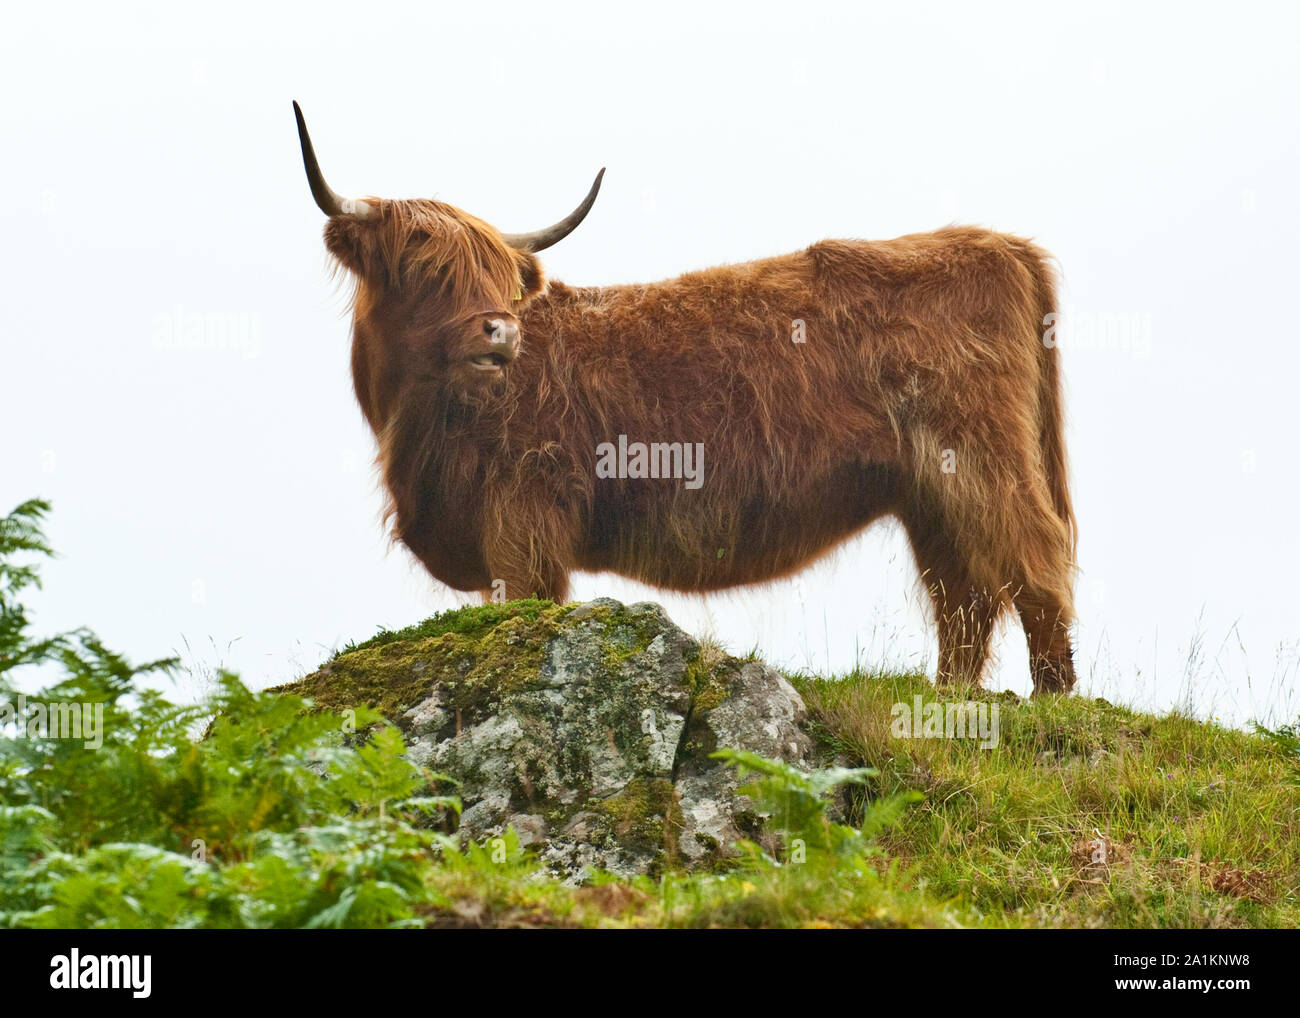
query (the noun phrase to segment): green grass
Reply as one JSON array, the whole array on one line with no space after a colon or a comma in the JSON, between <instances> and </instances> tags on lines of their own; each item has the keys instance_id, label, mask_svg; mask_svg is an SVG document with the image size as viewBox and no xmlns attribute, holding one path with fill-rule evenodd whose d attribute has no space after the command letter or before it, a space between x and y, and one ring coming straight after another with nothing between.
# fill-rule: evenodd
<instances>
[{"instance_id":1,"label":"green grass","mask_svg":"<svg viewBox=\"0 0 1300 1018\"><path fill-rule=\"evenodd\" d=\"M1152 717L1098 700L1062 696L1023 701L1011 695L975 694L999 707L1000 744L984 750L973 740L893 738L890 729L890 706L920 693L926 700L949 699L919 676L851 676L837 681L794 676L825 747L851 763L878 768L877 794L916 788L925 800L879 841L886 854L912 870L918 888L959 908L970 922L992 926L1133 927L1293 927L1300 924L1300 790L1295 752L1284 740L1229 729L1175 713Z\"/></svg>"}]
</instances>

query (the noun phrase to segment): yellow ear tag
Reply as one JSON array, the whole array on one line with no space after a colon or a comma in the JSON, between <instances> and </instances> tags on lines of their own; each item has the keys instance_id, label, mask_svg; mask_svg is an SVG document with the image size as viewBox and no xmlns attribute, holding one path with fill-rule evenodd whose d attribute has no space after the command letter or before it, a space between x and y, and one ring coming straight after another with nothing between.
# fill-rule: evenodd
<instances>
[{"instance_id":1,"label":"yellow ear tag","mask_svg":"<svg viewBox=\"0 0 1300 1018\"><path fill-rule=\"evenodd\" d=\"M522 290L518 290L514 296L513 300L517 302L522 300Z\"/></svg>"}]
</instances>

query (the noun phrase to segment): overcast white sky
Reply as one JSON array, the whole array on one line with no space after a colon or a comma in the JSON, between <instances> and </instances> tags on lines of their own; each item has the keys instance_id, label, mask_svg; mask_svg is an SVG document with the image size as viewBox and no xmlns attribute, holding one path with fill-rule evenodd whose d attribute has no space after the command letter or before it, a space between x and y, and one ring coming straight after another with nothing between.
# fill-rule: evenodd
<instances>
[{"instance_id":1,"label":"overcast white sky","mask_svg":"<svg viewBox=\"0 0 1300 1018\"><path fill-rule=\"evenodd\" d=\"M198 664L225 663L258 687L295 677L340 644L466 601L430 580L383 537L370 438L351 395L344 296L329 282L318 214L304 181L289 100L302 101L328 178L338 191L443 198L514 232L553 222L577 203L598 167L609 167L600 199L583 228L543 257L552 276L582 285L656 279L703 266L791 251L827 236L885 238L965 221L1034 237L1060 259L1076 345L1064 353L1074 494L1081 524L1078 655L1085 693L1158 708L1186 700L1222 718L1295 718L1300 647L1295 431L1300 151L1296 10L1291 5L1081 4L1070 14L1035 4L530 4L497 3L313 4L294 15L260 4L224 4L203 14L155 4L8 6L0 42L3 249L0 253L0 510L39 494L55 503L49 531L60 554L36 603L41 630L87 624L138 660L179 651ZM934 653L903 535L886 524L794 582L707 598L660 597L679 624L782 665L843 672L855 662L933 667ZM995 687L1031 689L1020 630L1004 633ZM579 576L576 597L660 598L655 591L607 576ZM186 328L227 319L239 329L231 349L183 349Z\"/></svg>"}]
</instances>

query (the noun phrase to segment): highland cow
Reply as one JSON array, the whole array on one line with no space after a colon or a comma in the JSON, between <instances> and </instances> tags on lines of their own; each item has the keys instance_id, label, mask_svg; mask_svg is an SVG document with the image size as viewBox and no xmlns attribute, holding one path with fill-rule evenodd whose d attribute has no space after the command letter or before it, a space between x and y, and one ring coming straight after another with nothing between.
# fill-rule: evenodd
<instances>
[{"instance_id":1,"label":"highland cow","mask_svg":"<svg viewBox=\"0 0 1300 1018\"><path fill-rule=\"evenodd\" d=\"M546 230L513 236L438 200L343 199L326 185L296 103L303 160L316 203L327 214L326 247L354 279L352 371L359 406L375 434L392 530L437 580L458 590L566 600L573 570L616 573L662 588L699 593L774 580L800 570L884 516L901 520L934 608L941 682L979 684L996 620L1014 607L1027 633L1035 693L1069 691L1075 682L1070 643L1076 524L1068 491L1057 351L1041 339L1042 322L1056 310L1054 276L1045 253L1026 239L959 226L885 241L825 240L796 253L698 271L657 283L575 288L546 278L536 254L576 229L595 201L601 175L575 212ZM632 460L627 448L700 452L698 484ZM611 447L623 450L624 469L609 469Z\"/></svg>"}]
</instances>

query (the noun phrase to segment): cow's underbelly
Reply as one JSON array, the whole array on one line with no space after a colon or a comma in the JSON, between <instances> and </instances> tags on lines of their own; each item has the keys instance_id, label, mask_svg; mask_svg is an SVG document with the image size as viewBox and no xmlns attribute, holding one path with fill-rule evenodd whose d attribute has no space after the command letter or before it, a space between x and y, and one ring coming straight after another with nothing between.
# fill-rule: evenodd
<instances>
[{"instance_id":1,"label":"cow's underbelly","mask_svg":"<svg viewBox=\"0 0 1300 1018\"><path fill-rule=\"evenodd\" d=\"M897 510L899 502L899 468L850 462L795 487L740 499L712 490L708 483L696 490L686 489L681 480L647 479L604 488L598 481L592 515L571 560L561 554L553 564L563 570L610 571L660 588L698 592L766 582L795 572L821 557L879 517ZM435 520L482 519L482 506L463 498L452 511L447 505L429 506L410 527L398 519L404 542L435 579L454 589L471 592L492 589L494 577L479 536L451 525L433 525Z\"/></svg>"},{"instance_id":2,"label":"cow's underbelly","mask_svg":"<svg viewBox=\"0 0 1300 1018\"><path fill-rule=\"evenodd\" d=\"M643 487L626 496L597 504L590 544L579 567L594 571L610 571L662 588L693 591L713 590L768 581L793 573L820 557L876 519L897 509L897 475L894 469L853 464L797 492L751 498L741 505L722 505L705 490L658 492ZM664 484L673 482L647 481L643 485Z\"/></svg>"}]
</instances>

